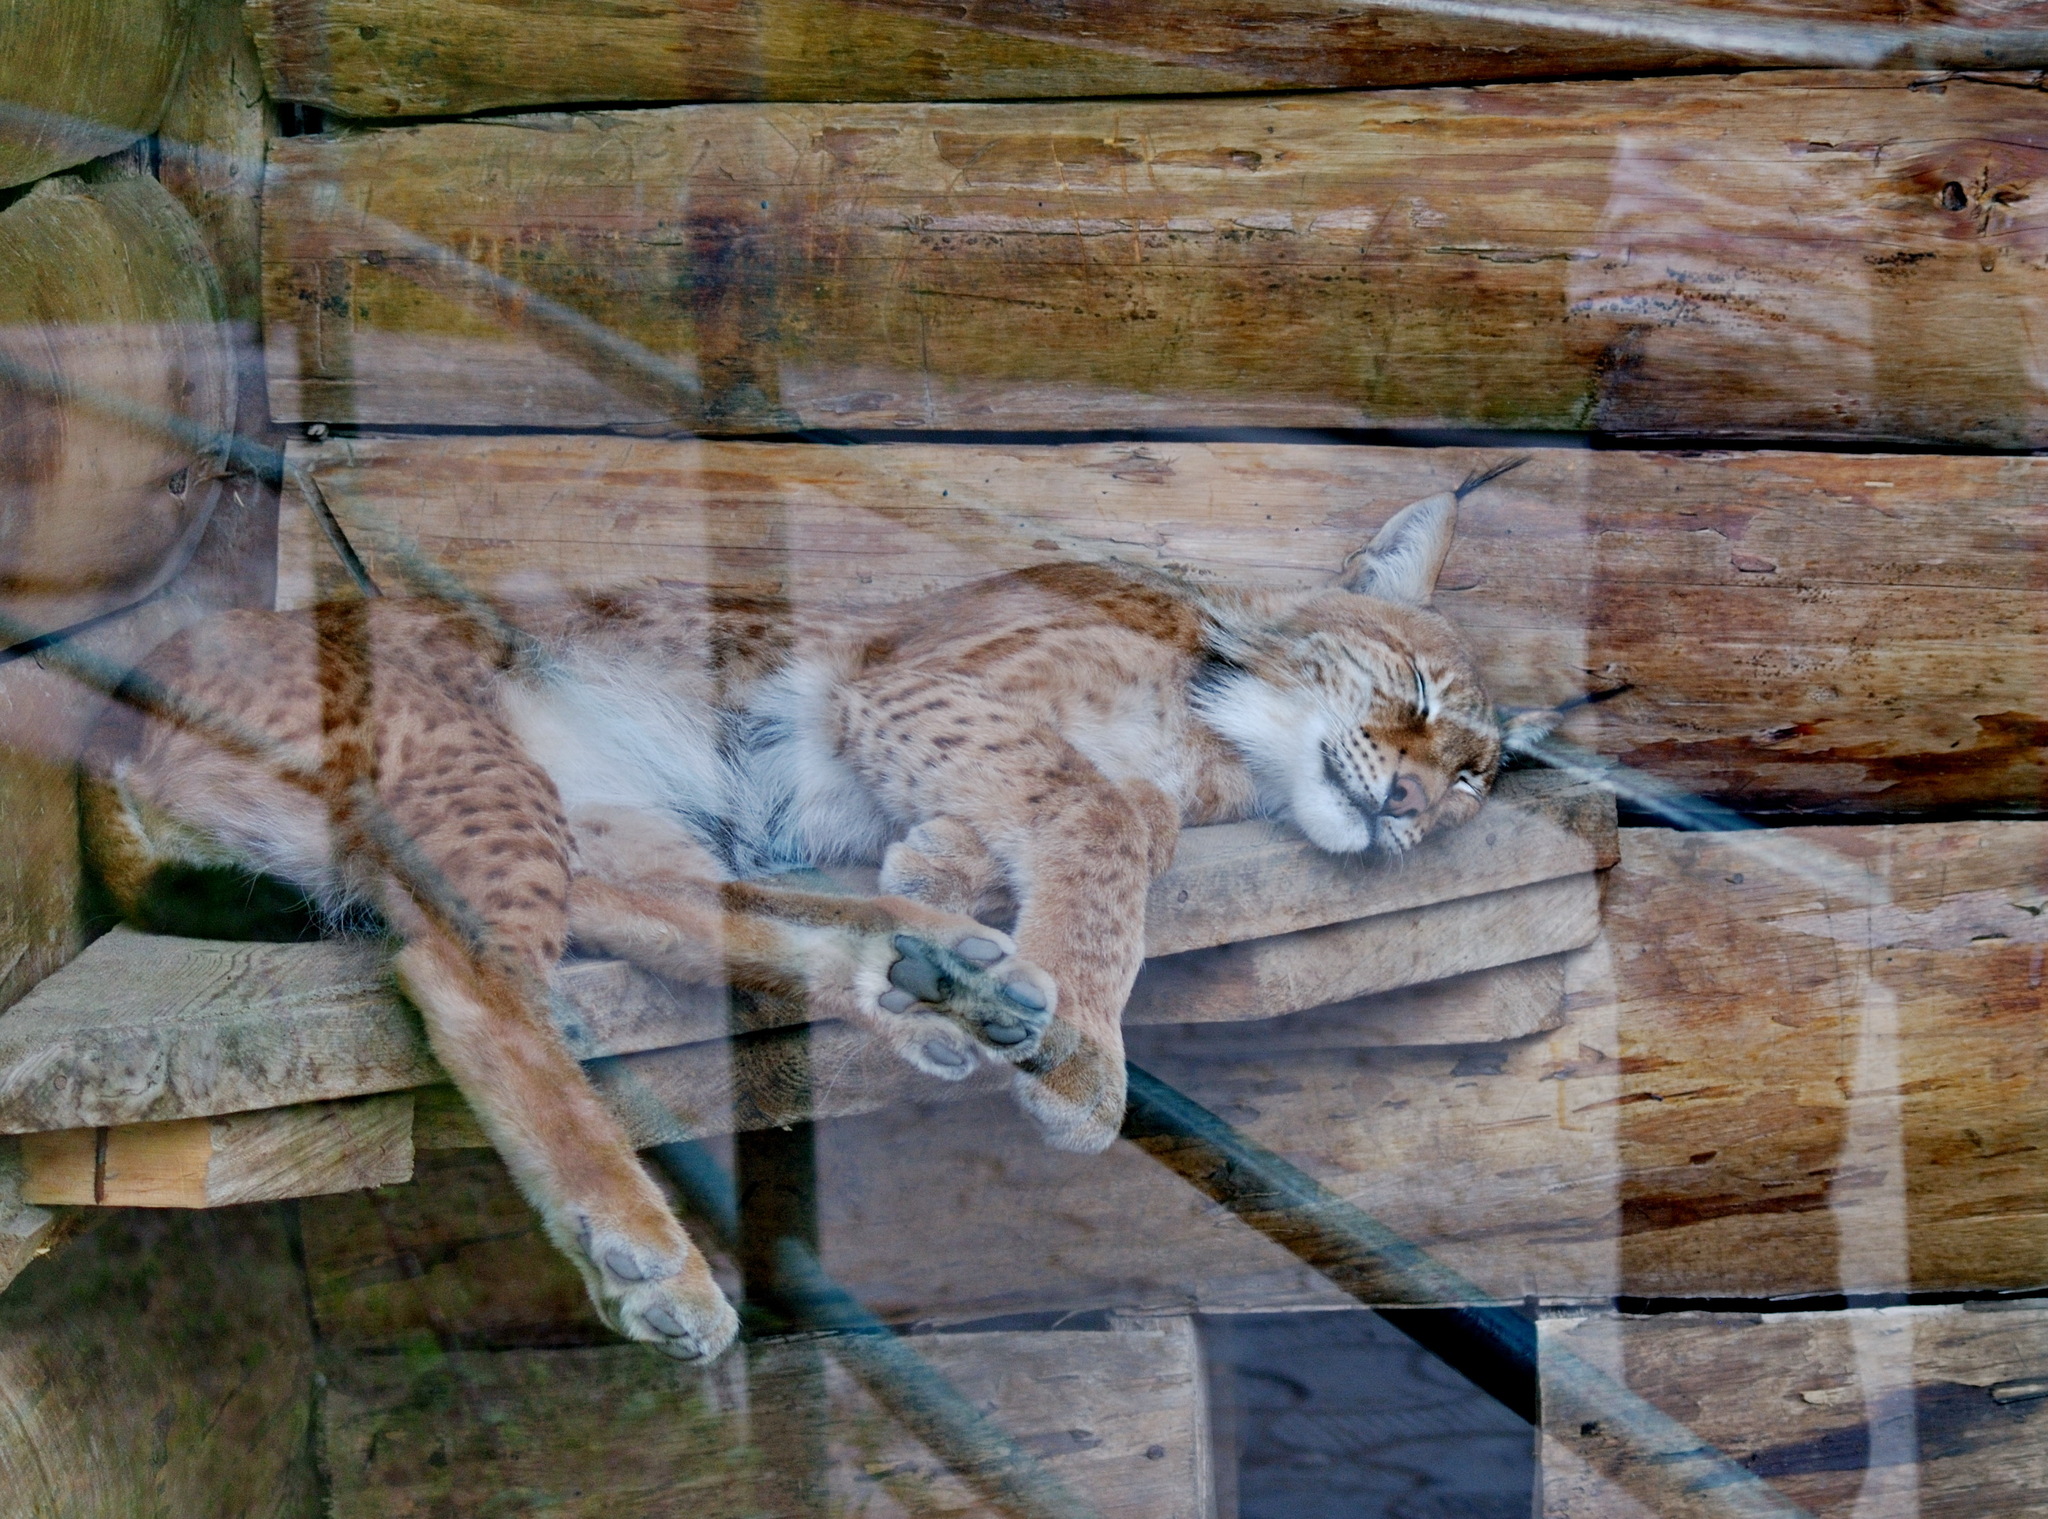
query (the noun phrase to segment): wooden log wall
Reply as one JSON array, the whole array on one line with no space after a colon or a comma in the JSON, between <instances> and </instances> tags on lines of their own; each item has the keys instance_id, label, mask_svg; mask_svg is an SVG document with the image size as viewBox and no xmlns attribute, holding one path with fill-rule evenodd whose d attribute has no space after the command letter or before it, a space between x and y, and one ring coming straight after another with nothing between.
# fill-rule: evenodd
<instances>
[{"instance_id":1,"label":"wooden log wall","mask_svg":"<svg viewBox=\"0 0 2048 1519\"><path fill-rule=\"evenodd\" d=\"M0 189L26 183L116 151L156 129L181 77L196 13L218 0L68 0L62 4L9 0L0 7Z\"/></svg>"},{"instance_id":2,"label":"wooden log wall","mask_svg":"<svg viewBox=\"0 0 2048 1519\"><path fill-rule=\"evenodd\" d=\"M286 141L269 157L264 252L273 413L283 421L441 426L658 426L744 433L811 428L1476 427L2037 447L2048 431L2027 334L2045 291L2034 189L2047 106L2001 79L1769 74L1228 100L992 105L725 105L467 122Z\"/></svg>"},{"instance_id":3,"label":"wooden log wall","mask_svg":"<svg viewBox=\"0 0 2048 1519\"><path fill-rule=\"evenodd\" d=\"M654 0L641 7L436 0L253 0L246 38L214 6L182 45L94 59L125 103L91 131L0 128L0 186L48 174L163 123L162 178L189 210L187 275L215 267L212 317L263 324L270 414L344 435L300 456L376 575L398 580L399 526L475 583L645 574L880 602L1048 557L1118 557L1295 584L1322 576L1391 511L1502 451L1157 441L1187 431L1244 428L1441 429L1729 443L1724 454L1550 451L1470 501L1443 595L1509 701L1611 697L1573 717L1571 738L1656 779L1776 820L1845 813L1856 826L1704 837L1626 830L1600 943L1563 963L1565 1022L1507 1042L1378 1048L1326 1015L1266 1044L1173 1026L1133 1030L1140 1058L1503 1298L1602 1299L2042 1287L2040 942L2048 851L2042 807L2041 474L1990 451L2048 447L2039 177L2048 130L2035 75L1671 72L1767 60L1733 41L1658 44L1324 3L939 6L927 0ZM306 1203L306 1257L332 1382L318 1437L335 1512L455 1512L508 1482L626 1484L617 1463L530 1460L557 1417L612 1433L616 1387L645 1387L480 1151L423 1149L419 1182ZM820 1126L826 1264L884 1315L956 1323L1004 1313L1325 1305L1330 1286L1127 1148L1089 1161L1044 1151L1004 1097L878 1111ZM1867 1476L1889 1409L1865 1374L1868 1346L1909 1319L1878 1310L1792 1326L1590 1318L1545 1324L1545 1345L1630 1347L1610 1363L1821 1513ZM1905 1398L1934 1436L1913 1470L1937 1512L2001 1511L2013 1482L1965 1459L2025 1422L1955 1315ZM60 744L5 805L21 879L1 886L0 1006L79 942ZM83 548L81 577L40 547L22 596L105 598L159 561L170 465L149 455L115 534L87 514L15 514ZM1200 1417L1181 1401L1173 1440L1044 1450L1172 1478L1104 1486L1134 1514L1201 1510ZM626 108L346 130L268 142L258 279L250 163L265 134L255 60L274 94L368 120L610 101ZM2041 6L1727 0L1727 18L2014 27ZM1622 1513L1600 1430L1546 1432L1551 1513ZM615 436L798 431L1047 434L1063 443L822 447ZM659 1448L694 1473L732 1443L715 1387L680 1376ZM336 581L300 515L276 555L287 604ZM1123 1390L1079 1349L1027 1334L984 1351ZM102 169L0 205L0 255L11 218L114 193ZM56 1227L0 1161L0 1230L46 1240ZM5 736L76 713L21 670ZM469 1142L460 1117L424 1102L403 1146ZM1760 1355L1803 1401L1791 1419L1733 1367ZM73 109L75 69L0 92ZM224 561L269 566L260 500ZM235 1122L203 1118L171 1139L229 1155ZM131 656L184 615L160 609L106 647ZM258 366L216 352L211 373L247 403ZM873 1498L873 1462L838 1464L840 1498ZM923 1481L920 1454L889 1449L891 1480ZM1755 451L1770 441L1845 444L1837 454ZM426 1374L390 1350L448 1351Z\"/></svg>"}]
</instances>

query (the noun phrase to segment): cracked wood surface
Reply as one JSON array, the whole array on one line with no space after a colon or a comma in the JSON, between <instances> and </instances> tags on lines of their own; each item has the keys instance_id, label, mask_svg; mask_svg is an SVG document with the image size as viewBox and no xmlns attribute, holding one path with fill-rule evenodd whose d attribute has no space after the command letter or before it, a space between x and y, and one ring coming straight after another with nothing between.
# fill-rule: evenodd
<instances>
[{"instance_id":1,"label":"cracked wood surface","mask_svg":"<svg viewBox=\"0 0 2048 1519\"><path fill-rule=\"evenodd\" d=\"M264 188L267 367L279 421L538 427L618 424L750 433L806 428L1032 429L1247 426L1474 426L1696 436L1918 440L2029 448L2048 440L2048 404L2033 376L2030 330L2048 317L2035 184L2046 105L2020 79L1772 72L1735 76L1259 98L966 105L714 105L472 121L285 139L272 145Z\"/></svg>"}]
</instances>

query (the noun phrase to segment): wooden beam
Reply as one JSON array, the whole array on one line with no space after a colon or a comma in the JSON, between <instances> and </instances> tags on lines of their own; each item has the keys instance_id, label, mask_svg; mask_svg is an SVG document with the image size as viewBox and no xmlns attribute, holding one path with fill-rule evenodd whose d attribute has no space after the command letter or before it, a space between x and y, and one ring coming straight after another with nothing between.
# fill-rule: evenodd
<instances>
[{"instance_id":1,"label":"wooden beam","mask_svg":"<svg viewBox=\"0 0 2048 1519\"><path fill-rule=\"evenodd\" d=\"M690 100L951 100L1139 95L1422 84L1579 75L1626 75L1782 60L1753 31L1788 18L1786 8L1757 0L1715 6L1730 25L1725 43L1675 45L1514 24L1502 16L1473 21L1343 5L1330 0L1085 1L1050 10L1016 0L964 10L934 0L785 0L740 12L708 0L658 0L620 16L591 5L415 0L399 5L347 0L316 7L289 0L253 0L252 23L277 98L315 101L350 117L442 116L515 106ZM1897 25L1902 13L1864 0L1833 0L1797 11L1801 20ZM2010 13L1980 1L1942 9L1939 20L1964 25L2006 22Z\"/></svg>"},{"instance_id":2,"label":"wooden beam","mask_svg":"<svg viewBox=\"0 0 2048 1519\"><path fill-rule=\"evenodd\" d=\"M348 1191L409 1180L413 1164L413 1100L409 1092L247 1113L106 1128L66 1130L25 1135L19 1140L24 1172L21 1195L28 1203L151 1208L211 1208Z\"/></svg>"},{"instance_id":3,"label":"wooden beam","mask_svg":"<svg viewBox=\"0 0 2048 1519\"><path fill-rule=\"evenodd\" d=\"M1606 1372L1753 1471L1803 1510L1823 1519L1863 1512L2015 1516L2040 1512L2048 1471L2041 1433L2048 1419L2048 1309L2012 1302L1774 1314L1689 1313L1636 1317L1603 1312L1546 1319L1538 1327L1546 1389L1567 1353ZM1643 1512L1612 1479L1651 1457L1629 1450L1601 1425L1546 1416L1542 1442L1542 1519L1633 1519ZM1661 1519L1699 1519L1726 1512L1706 1496L1659 1510Z\"/></svg>"},{"instance_id":4,"label":"wooden beam","mask_svg":"<svg viewBox=\"0 0 2048 1519\"><path fill-rule=\"evenodd\" d=\"M58 1216L28 1203L22 1195L24 1172L18 1138L0 1138L0 1292L31 1262L48 1248L55 1238Z\"/></svg>"},{"instance_id":5,"label":"wooden beam","mask_svg":"<svg viewBox=\"0 0 2048 1519\"><path fill-rule=\"evenodd\" d=\"M1466 500L1437 601L1471 639L1497 700L1533 707L1599 690L1623 694L1574 714L1569 737L1673 784L1764 813L2036 810L2048 781L2041 753L2048 720L2048 595L2029 566L2048 527L2048 461L2018 458L1764 453L1702 455L1549 450ZM381 584L402 589L407 546L479 589L615 583L630 573L692 583L725 578L809 606L906 602L986 574L1064 558L1123 559L1257 584L1318 585L1397 508L1500 460L1499 451L1222 444L1027 446L878 445L865 448L555 436L352 440L296 450ZM300 503L287 503L278 579L288 606L340 589ZM1213 911L1224 941L1248 894L1218 882ZM715 551L719 536L776 544L780 556Z\"/></svg>"},{"instance_id":6,"label":"wooden beam","mask_svg":"<svg viewBox=\"0 0 2048 1519\"><path fill-rule=\"evenodd\" d=\"M472 1507L509 1491L548 1511L583 1516L634 1508L722 1519L762 1513L757 1483L789 1456L764 1447L745 1410L772 1408L815 1363L819 1340L764 1342L710 1370L654 1360L636 1346L458 1351L443 1356L329 1355L318 1436L334 1519L407 1519ZM918 1336L914 1350L1105 1519L1198 1519L1212 1512L1205 1380L1193 1327L1185 1317L1122 1321L1107 1331L1001 1331ZM986 1513L980 1500L833 1363L827 1338L825 1367L828 1470L816 1476L851 1512Z\"/></svg>"},{"instance_id":7,"label":"wooden beam","mask_svg":"<svg viewBox=\"0 0 2048 1519\"><path fill-rule=\"evenodd\" d=\"M2016 143L2048 109L1997 81L1956 77L1934 92L1906 74L1755 74L1747 76L1230 100L1026 104L709 106L460 123L278 141L264 189L267 338L273 414L282 421L536 427L625 425L752 433L808 428L1486 427L1698 436L1923 440L2025 449L2048 441L2025 325L2003 315L2041 302L2048 273L2015 253L2038 166Z\"/></svg>"}]
</instances>

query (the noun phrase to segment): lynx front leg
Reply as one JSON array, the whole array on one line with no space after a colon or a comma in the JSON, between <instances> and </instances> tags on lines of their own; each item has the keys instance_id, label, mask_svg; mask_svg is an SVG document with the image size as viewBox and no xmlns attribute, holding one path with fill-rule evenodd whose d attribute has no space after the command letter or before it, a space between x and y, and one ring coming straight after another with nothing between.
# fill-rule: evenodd
<instances>
[{"instance_id":1,"label":"lynx front leg","mask_svg":"<svg viewBox=\"0 0 2048 1519\"><path fill-rule=\"evenodd\" d=\"M1145 782L1120 787L1099 776L1078 757L1050 744L1030 790L1022 793L1023 817L1013 804L989 809L977 828L952 818L926 822L885 862L884 885L963 887L984 896L1001 891L989 879L1001 878L1020 905L1016 931L1020 952L1050 970L1061 991L1060 1015L1038 1051L1020 1064L1016 1094L1058 1148L1097 1152L1115 1140L1126 1099L1120 1014L1142 962L1144 905L1150 881L1170 864L1178 833L1178 810L1164 792Z\"/></svg>"},{"instance_id":2,"label":"lynx front leg","mask_svg":"<svg viewBox=\"0 0 2048 1519\"><path fill-rule=\"evenodd\" d=\"M907 1062L941 1079L963 1079L984 1059L1011 1061L1031 1056L1052 1018L1056 995L1051 977L1019 957L1011 937L963 915L899 897L859 898L718 879L715 866L684 832L668 822L621 808L580 811L573 820L582 870L572 886L570 927L577 942L624 958L671 979L707 984L727 983L801 999L817 1018L842 1018L873 1029Z\"/></svg>"}]
</instances>

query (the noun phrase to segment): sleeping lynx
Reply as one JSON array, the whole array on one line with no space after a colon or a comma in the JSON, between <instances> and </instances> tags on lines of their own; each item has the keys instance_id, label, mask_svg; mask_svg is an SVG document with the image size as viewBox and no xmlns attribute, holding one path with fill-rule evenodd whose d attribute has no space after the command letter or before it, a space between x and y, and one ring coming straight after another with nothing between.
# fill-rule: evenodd
<instances>
[{"instance_id":1,"label":"sleeping lynx","mask_svg":"<svg viewBox=\"0 0 2048 1519\"><path fill-rule=\"evenodd\" d=\"M1461 487L1395 515L1338 586L1315 592L1236 592L1084 563L1030 568L882 612L775 617L659 587L485 611L428 600L333 603L306 615L232 613L155 652L88 755L87 830L103 881L132 916L163 866L235 864L296 883L331 912L373 907L400 942L395 974L424 1017L432 1044L609 1323L678 1356L715 1356L735 1333L734 1313L549 1021L546 979L571 942L681 980L733 983L805 996L815 1016L857 1020L933 1077L960 1078L984 1061L1013 1065L1017 1095L1057 1146L1092 1152L1115 1138L1125 1098L1119 1013L1141 963L1147 885L1171 860L1179 827L1264 814L1288 819L1325 850L1398 852L1478 811L1496 773L1501 732L1468 653L1448 622L1424 608L1451 540ZM784 889L760 878L784 866L878 859L886 896L866 900ZM1013 935L980 921L1013 903Z\"/></svg>"}]
</instances>

